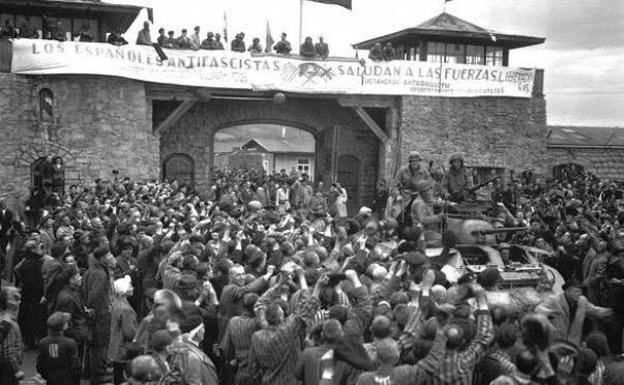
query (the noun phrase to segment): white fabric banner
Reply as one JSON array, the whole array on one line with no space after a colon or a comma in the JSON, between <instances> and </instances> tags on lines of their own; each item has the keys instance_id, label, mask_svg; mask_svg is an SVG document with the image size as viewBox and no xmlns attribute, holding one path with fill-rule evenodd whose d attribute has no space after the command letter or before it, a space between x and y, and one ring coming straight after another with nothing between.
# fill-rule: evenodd
<instances>
[{"instance_id":1,"label":"white fabric banner","mask_svg":"<svg viewBox=\"0 0 624 385\"><path fill-rule=\"evenodd\" d=\"M419 95L455 97L497 96L531 98L536 70L478 65L447 64L407 61L375 62L368 60L359 61L354 59L336 60L309 59L296 56L258 55L225 51L214 51L164 50L169 59L162 61L153 47L128 45L120 47L102 43L61 42L45 40L15 39L13 44L12 73L28 75L68 74L87 74L115 76L150 82L199 87L286 91L302 93L390 95Z\"/></svg>"}]
</instances>

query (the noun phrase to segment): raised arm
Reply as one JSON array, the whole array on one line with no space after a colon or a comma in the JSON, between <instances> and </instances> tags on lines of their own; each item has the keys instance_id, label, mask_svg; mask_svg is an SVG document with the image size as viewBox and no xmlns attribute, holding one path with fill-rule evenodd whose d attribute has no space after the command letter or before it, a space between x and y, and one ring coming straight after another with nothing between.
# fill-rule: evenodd
<instances>
[{"instance_id":1,"label":"raised arm","mask_svg":"<svg viewBox=\"0 0 624 385\"><path fill-rule=\"evenodd\" d=\"M494 333L492 320L487 301L485 290L476 284L473 289L477 301L478 309L476 313L477 317L477 334L476 336L465 351L461 353L459 364L462 369L466 371L472 370L488 346L494 339Z\"/></svg>"}]
</instances>

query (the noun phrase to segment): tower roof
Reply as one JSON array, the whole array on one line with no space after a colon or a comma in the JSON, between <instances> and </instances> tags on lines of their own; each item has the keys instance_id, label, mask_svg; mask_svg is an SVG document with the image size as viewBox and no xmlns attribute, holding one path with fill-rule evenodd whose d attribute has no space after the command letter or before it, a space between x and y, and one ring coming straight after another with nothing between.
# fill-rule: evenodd
<instances>
[{"instance_id":1,"label":"tower roof","mask_svg":"<svg viewBox=\"0 0 624 385\"><path fill-rule=\"evenodd\" d=\"M543 43L545 38L529 36L505 34L489 30L474 24L448 13L444 12L417 26L367 40L354 44L353 47L357 49L370 49L376 43L384 43L391 42L395 45L420 40L447 42L461 44L474 44L481 45L498 46L510 48L519 48Z\"/></svg>"}]
</instances>

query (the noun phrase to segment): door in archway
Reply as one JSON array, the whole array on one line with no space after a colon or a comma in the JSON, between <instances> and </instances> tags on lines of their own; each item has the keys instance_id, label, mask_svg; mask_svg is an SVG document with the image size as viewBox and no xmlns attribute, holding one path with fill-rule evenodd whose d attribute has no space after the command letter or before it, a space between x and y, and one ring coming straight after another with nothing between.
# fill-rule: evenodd
<instances>
[{"instance_id":1,"label":"door in archway","mask_svg":"<svg viewBox=\"0 0 624 385\"><path fill-rule=\"evenodd\" d=\"M350 155L339 155L337 162L337 180L347 191L348 196L347 207L349 215L354 215L359 208L359 190L360 170L361 162L356 156Z\"/></svg>"},{"instance_id":2,"label":"door in archway","mask_svg":"<svg viewBox=\"0 0 624 385\"><path fill-rule=\"evenodd\" d=\"M192 158L185 154L171 154L165 161L163 165L163 179L166 181L170 181L177 180L179 183L193 186L194 182L194 162Z\"/></svg>"}]
</instances>

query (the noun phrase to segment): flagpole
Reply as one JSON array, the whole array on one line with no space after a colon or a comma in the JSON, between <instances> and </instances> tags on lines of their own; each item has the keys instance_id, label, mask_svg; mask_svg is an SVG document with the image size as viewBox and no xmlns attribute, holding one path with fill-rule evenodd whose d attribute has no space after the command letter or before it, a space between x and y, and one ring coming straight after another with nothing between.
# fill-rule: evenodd
<instances>
[{"instance_id":1,"label":"flagpole","mask_svg":"<svg viewBox=\"0 0 624 385\"><path fill-rule=\"evenodd\" d=\"M302 43L302 31L303 13L303 1L305 0L300 0L300 4L299 23L299 47Z\"/></svg>"}]
</instances>

